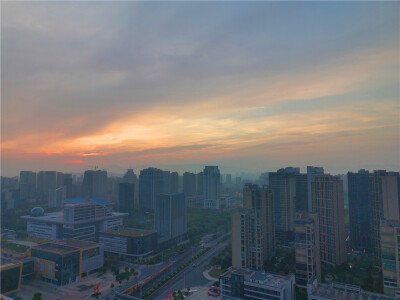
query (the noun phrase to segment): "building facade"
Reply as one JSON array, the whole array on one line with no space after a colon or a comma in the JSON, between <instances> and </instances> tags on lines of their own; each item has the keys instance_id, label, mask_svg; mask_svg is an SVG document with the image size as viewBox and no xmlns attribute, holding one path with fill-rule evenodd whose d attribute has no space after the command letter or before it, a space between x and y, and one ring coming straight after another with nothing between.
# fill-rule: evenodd
<instances>
[{"instance_id":1,"label":"building facade","mask_svg":"<svg viewBox=\"0 0 400 300\"><path fill-rule=\"evenodd\" d=\"M157 232L160 237L160 244L171 243L179 242L187 238L187 207L185 195L181 193L179 194L162 194L158 196L156 200L154 221L155 223L155 228Z\"/></svg>"},{"instance_id":2,"label":"building facade","mask_svg":"<svg viewBox=\"0 0 400 300\"><path fill-rule=\"evenodd\" d=\"M307 287L307 283L313 278L320 279L321 275L320 252L319 234L318 215L316 214L306 212L296 213L295 228L295 244L296 266L296 286L306 289Z\"/></svg>"},{"instance_id":3,"label":"building facade","mask_svg":"<svg viewBox=\"0 0 400 300\"><path fill-rule=\"evenodd\" d=\"M84 176L82 184L82 195L85 197L90 197L102 199L108 199L108 184L107 171L103 170L88 170L84 172Z\"/></svg>"},{"instance_id":4,"label":"building facade","mask_svg":"<svg viewBox=\"0 0 400 300\"><path fill-rule=\"evenodd\" d=\"M220 277L221 299L235 299L258 300L263 299L286 300L295 300L295 277L293 274L285 275L281 275L256 271L250 269L236 268L231 267Z\"/></svg>"},{"instance_id":5,"label":"building facade","mask_svg":"<svg viewBox=\"0 0 400 300\"><path fill-rule=\"evenodd\" d=\"M307 166L307 186L308 206L308 211L311 212L312 212L312 196L311 185L313 180L316 175L322 175L324 174L324 170L323 167L319 167Z\"/></svg>"},{"instance_id":6,"label":"building facade","mask_svg":"<svg viewBox=\"0 0 400 300\"><path fill-rule=\"evenodd\" d=\"M155 205L156 197L163 192L164 188L164 175L162 170L154 168L148 168L140 171L139 180L139 205L142 210L150 211L154 211Z\"/></svg>"},{"instance_id":7,"label":"building facade","mask_svg":"<svg viewBox=\"0 0 400 300\"><path fill-rule=\"evenodd\" d=\"M120 212L127 213L131 215L134 213L135 208L135 204L134 200L135 196L135 187L133 183L123 182L119 184L118 205L118 211Z\"/></svg>"},{"instance_id":8,"label":"building facade","mask_svg":"<svg viewBox=\"0 0 400 300\"><path fill-rule=\"evenodd\" d=\"M346 262L347 257L345 239L344 201L343 196L343 181L339 177L328 175L319 175L314 177L312 185L313 212L317 213L318 217L320 249L320 258L322 263L333 265L339 265Z\"/></svg>"},{"instance_id":9,"label":"building facade","mask_svg":"<svg viewBox=\"0 0 400 300\"><path fill-rule=\"evenodd\" d=\"M122 218L128 214L111 212L107 206L92 202L86 203L68 204L64 205L63 211L45 214L43 208L36 208L32 209L31 214L20 218L27 220L27 231L29 236L56 241L69 238L90 241L98 241L99 232L118 228L122 226Z\"/></svg>"},{"instance_id":10,"label":"building facade","mask_svg":"<svg viewBox=\"0 0 400 300\"><path fill-rule=\"evenodd\" d=\"M370 192L370 173L365 170L359 170L358 173L347 172L348 185L349 205L350 233L350 244L352 249L359 251L365 251L369 253L371 250L371 229L372 207Z\"/></svg>"},{"instance_id":11,"label":"building facade","mask_svg":"<svg viewBox=\"0 0 400 300\"><path fill-rule=\"evenodd\" d=\"M135 260L139 260L149 255L154 252L157 248L157 232L154 230L146 230L130 228L121 228L119 229L102 232L101 231L99 240L101 244L104 244L104 250L107 252L120 255L121 257L125 257L134 258Z\"/></svg>"},{"instance_id":12,"label":"building facade","mask_svg":"<svg viewBox=\"0 0 400 300\"><path fill-rule=\"evenodd\" d=\"M243 190L243 209L240 209L232 215L232 265L236 267L249 268L259 270L264 269L264 261L269 259L274 255L275 247L274 222L274 204L272 192L270 189L247 183Z\"/></svg>"},{"instance_id":13,"label":"building facade","mask_svg":"<svg viewBox=\"0 0 400 300\"><path fill-rule=\"evenodd\" d=\"M217 166L206 166L203 171L203 190L204 204L204 208L211 209L219 209L220 191L220 172Z\"/></svg>"},{"instance_id":14,"label":"building facade","mask_svg":"<svg viewBox=\"0 0 400 300\"><path fill-rule=\"evenodd\" d=\"M294 224L295 214L296 192L296 178L294 173L285 171L285 169L281 169L276 172L269 172L269 188L272 190L274 199L274 210L275 232L275 238L276 244L282 247L292 247L294 240Z\"/></svg>"},{"instance_id":15,"label":"building facade","mask_svg":"<svg viewBox=\"0 0 400 300\"><path fill-rule=\"evenodd\" d=\"M186 172L183 175L183 192L185 195L187 197L196 195L196 176L194 173Z\"/></svg>"}]
</instances>

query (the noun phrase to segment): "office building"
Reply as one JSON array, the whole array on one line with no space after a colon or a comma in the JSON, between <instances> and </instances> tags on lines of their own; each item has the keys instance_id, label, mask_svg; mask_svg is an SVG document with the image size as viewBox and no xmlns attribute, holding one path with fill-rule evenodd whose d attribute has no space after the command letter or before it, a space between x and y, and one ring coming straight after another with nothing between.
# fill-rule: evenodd
<instances>
[{"instance_id":1,"label":"office building","mask_svg":"<svg viewBox=\"0 0 400 300\"><path fill-rule=\"evenodd\" d=\"M103 245L91 242L87 242L71 239L73 240L66 240L55 243L48 243L35 246L31 248L31 255L34 259L35 263L35 274L42 280L56 285L63 286L78 281L83 277L93 273L103 266L104 262L104 256Z\"/></svg>"},{"instance_id":2,"label":"office building","mask_svg":"<svg viewBox=\"0 0 400 300\"><path fill-rule=\"evenodd\" d=\"M36 195L36 173L31 171L21 171L20 174L19 180L20 196L21 200L27 201L28 200L33 199Z\"/></svg>"},{"instance_id":3,"label":"office building","mask_svg":"<svg viewBox=\"0 0 400 300\"><path fill-rule=\"evenodd\" d=\"M108 188L107 171L103 170L88 170L84 172L84 176L82 184L82 195L85 197L90 197L102 199L108 199Z\"/></svg>"},{"instance_id":4,"label":"office building","mask_svg":"<svg viewBox=\"0 0 400 300\"><path fill-rule=\"evenodd\" d=\"M50 213L45 214L43 208L37 207L32 209L30 215L20 217L27 220L27 231L29 236L39 238L56 241L69 238L91 241L97 241L99 231L104 231L119 228L122 224L122 217L129 214L111 212L107 206L94 202L83 202L63 205L63 211Z\"/></svg>"},{"instance_id":5,"label":"office building","mask_svg":"<svg viewBox=\"0 0 400 300\"><path fill-rule=\"evenodd\" d=\"M46 197L48 196L50 191L56 189L57 187L57 172L55 171L40 171L37 175L37 191L40 196L44 196Z\"/></svg>"},{"instance_id":6,"label":"office building","mask_svg":"<svg viewBox=\"0 0 400 300\"><path fill-rule=\"evenodd\" d=\"M350 245L353 250L370 252L371 248L371 229L372 207L370 192L370 173L365 170L359 170L358 173L347 172L348 185L349 207L350 233Z\"/></svg>"},{"instance_id":7,"label":"office building","mask_svg":"<svg viewBox=\"0 0 400 300\"><path fill-rule=\"evenodd\" d=\"M312 184L312 189L313 211L318 214L318 220L320 239L320 258L322 263L333 265L339 265L346 262L345 228L344 213L343 186L343 181L336 176L326 175L319 175L314 177Z\"/></svg>"},{"instance_id":8,"label":"office building","mask_svg":"<svg viewBox=\"0 0 400 300\"><path fill-rule=\"evenodd\" d=\"M231 267L220 277L221 299L234 299L257 300L263 299L286 300L295 300L295 277L293 274L285 275L281 275L269 273L262 271L257 271L249 269L239 268L239 269Z\"/></svg>"},{"instance_id":9,"label":"office building","mask_svg":"<svg viewBox=\"0 0 400 300\"><path fill-rule=\"evenodd\" d=\"M381 256L383 281L384 289L384 293L390 295L400 297L400 221L394 220L381 220L380 232L381 240Z\"/></svg>"},{"instance_id":10,"label":"office building","mask_svg":"<svg viewBox=\"0 0 400 300\"><path fill-rule=\"evenodd\" d=\"M23 264L21 261L17 261L10 258L1 257L0 266L0 272L1 284L0 289L1 287L0 294L3 296L7 296L15 298L20 290L21 286L21 283Z\"/></svg>"},{"instance_id":11,"label":"office building","mask_svg":"<svg viewBox=\"0 0 400 300\"><path fill-rule=\"evenodd\" d=\"M296 218L294 226L295 228L295 244L296 266L296 286L306 289L307 287L307 283L313 278L320 279L321 274L320 255L319 230L318 219L318 215L316 214L305 212L296 213Z\"/></svg>"},{"instance_id":12,"label":"office building","mask_svg":"<svg viewBox=\"0 0 400 300\"><path fill-rule=\"evenodd\" d=\"M127 213L131 215L134 213L135 208L134 201L135 187L133 183L123 182L124 183L119 183L119 187L118 206L118 211L123 213Z\"/></svg>"},{"instance_id":13,"label":"office building","mask_svg":"<svg viewBox=\"0 0 400 300\"><path fill-rule=\"evenodd\" d=\"M66 199L66 187L64 186L56 189L52 190L49 191L48 204L49 207L52 208L62 207Z\"/></svg>"},{"instance_id":14,"label":"office building","mask_svg":"<svg viewBox=\"0 0 400 300\"><path fill-rule=\"evenodd\" d=\"M275 239L278 246L285 247L292 247L294 240L294 224L295 212L296 190L296 180L294 172L286 172L285 169L281 169L276 172L269 172L269 188L272 190L274 199L274 209L275 231Z\"/></svg>"},{"instance_id":15,"label":"office building","mask_svg":"<svg viewBox=\"0 0 400 300\"><path fill-rule=\"evenodd\" d=\"M307 286L307 290L308 300L367 300L392 300L395 298L383 294L370 292L363 290L358 286L353 285L334 282L329 284L325 283L320 283L315 277Z\"/></svg>"},{"instance_id":16,"label":"office building","mask_svg":"<svg viewBox=\"0 0 400 300\"><path fill-rule=\"evenodd\" d=\"M196 176L194 173L186 172L183 175L183 193L184 193L186 197L196 195Z\"/></svg>"},{"instance_id":17,"label":"office building","mask_svg":"<svg viewBox=\"0 0 400 300\"><path fill-rule=\"evenodd\" d=\"M65 186L64 185L64 174L61 172L57 172L56 175L56 182L57 188Z\"/></svg>"},{"instance_id":18,"label":"office building","mask_svg":"<svg viewBox=\"0 0 400 300\"><path fill-rule=\"evenodd\" d=\"M110 253L117 254L124 258L132 258L136 260L139 260L153 253L157 248L157 232L154 230L147 230L131 228L118 228L120 229L111 230L100 233L99 242L104 245L104 251Z\"/></svg>"},{"instance_id":19,"label":"office building","mask_svg":"<svg viewBox=\"0 0 400 300\"><path fill-rule=\"evenodd\" d=\"M155 205L156 197L163 192L164 188L163 183L164 185L164 174L162 170L154 168L148 168L140 171L139 180L139 205L142 210L150 211L154 211Z\"/></svg>"},{"instance_id":20,"label":"office building","mask_svg":"<svg viewBox=\"0 0 400 300\"><path fill-rule=\"evenodd\" d=\"M206 166L203 171L203 190L204 204L204 208L213 209L219 209L220 191L220 174L219 170L217 166Z\"/></svg>"},{"instance_id":21,"label":"office building","mask_svg":"<svg viewBox=\"0 0 400 300\"><path fill-rule=\"evenodd\" d=\"M187 208L185 195L181 193L182 194L159 194L156 200L154 221L155 223L155 228L159 236L159 244L164 245L169 245L178 243L187 239Z\"/></svg>"},{"instance_id":22,"label":"office building","mask_svg":"<svg viewBox=\"0 0 400 300\"><path fill-rule=\"evenodd\" d=\"M232 215L232 265L235 267L249 268L259 270L264 269L264 261L270 259L274 254L275 247L274 236L274 204L272 191L265 187L261 187L251 184L247 184L243 190L243 209L240 209Z\"/></svg>"},{"instance_id":23,"label":"office building","mask_svg":"<svg viewBox=\"0 0 400 300\"><path fill-rule=\"evenodd\" d=\"M295 204L297 212L308 211L308 188L307 184L308 182L307 178L307 174L297 174L295 175L296 187L296 204Z\"/></svg>"},{"instance_id":24,"label":"office building","mask_svg":"<svg viewBox=\"0 0 400 300\"><path fill-rule=\"evenodd\" d=\"M307 186L308 206L308 211L311 212L312 212L312 199L311 184L314 179L315 176L318 175L322 175L324 174L324 170L323 167L319 167L307 166Z\"/></svg>"},{"instance_id":25,"label":"office building","mask_svg":"<svg viewBox=\"0 0 400 300\"><path fill-rule=\"evenodd\" d=\"M92 274L97 271L104 265L104 248L103 244L99 243L85 241L74 239L64 239L55 243L59 245L64 245L69 247L78 248L80 252L80 277L84 277L88 275Z\"/></svg>"}]
</instances>

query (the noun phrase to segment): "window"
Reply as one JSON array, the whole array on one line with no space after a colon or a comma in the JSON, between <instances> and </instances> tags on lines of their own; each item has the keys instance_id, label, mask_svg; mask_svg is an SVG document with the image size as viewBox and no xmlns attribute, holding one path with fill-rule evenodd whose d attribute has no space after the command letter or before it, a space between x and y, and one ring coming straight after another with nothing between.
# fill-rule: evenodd
<instances>
[{"instance_id":1,"label":"window","mask_svg":"<svg viewBox=\"0 0 400 300\"><path fill-rule=\"evenodd\" d=\"M44 262L40 262L40 271L43 272L45 271L45 263Z\"/></svg>"},{"instance_id":2,"label":"window","mask_svg":"<svg viewBox=\"0 0 400 300\"><path fill-rule=\"evenodd\" d=\"M51 264L49 264L48 273L51 274L53 273L53 265Z\"/></svg>"}]
</instances>

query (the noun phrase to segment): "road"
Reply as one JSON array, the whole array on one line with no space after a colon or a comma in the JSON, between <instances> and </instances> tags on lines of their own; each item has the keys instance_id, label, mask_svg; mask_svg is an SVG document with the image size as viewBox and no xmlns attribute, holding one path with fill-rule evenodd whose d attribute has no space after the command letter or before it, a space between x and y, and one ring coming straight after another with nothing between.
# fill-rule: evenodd
<instances>
[{"instance_id":1,"label":"road","mask_svg":"<svg viewBox=\"0 0 400 300\"><path fill-rule=\"evenodd\" d=\"M218 244L208 252L201 257L196 262L197 266L193 268L193 264L189 266L172 279L168 281L164 287L162 287L150 296L149 299L164 299L168 294L169 290L175 291L179 289L183 290L188 287L201 286L205 286L213 284L203 277L204 268L209 262L213 256L217 255L224 250L224 249L230 242L230 238L228 240Z\"/></svg>"},{"instance_id":2,"label":"road","mask_svg":"<svg viewBox=\"0 0 400 300\"><path fill-rule=\"evenodd\" d=\"M230 239L220 242L225 236L224 235L204 245L204 247L208 247L212 248L195 262L199 264L196 268L192 268L192 264L183 271L166 283L166 285L150 296L148 299L154 299L157 297L166 294L171 288L176 290L183 287L185 281L186 286L200 286L209 284L210 282L203 277L204 266L208 264L212 256L219 254L230 242ZM139 269L141 274L138 281L144 280L144 279L160 270L167 265L171 263L170 261L166 261L163 263L146 266L130 264L124 262L123 264L136 269ZM172 273L172 270L167 270L164 274L154 280L142 288L141 294L145 293L160 282L167 276ZM188 253L188 256L176 265L174 269L178 268L192 258L192 249L189 248L182 252L177 258L184 256ZM137 282L136 280L117 288L119 293L125 290ZM101 296L101 300L106 298L113 299L115 295L115 291ZM135 294L136 297L140 297L140 291ZM199 250L195 250L193 254L196 255Z\"/></svg>"}]
</instances>

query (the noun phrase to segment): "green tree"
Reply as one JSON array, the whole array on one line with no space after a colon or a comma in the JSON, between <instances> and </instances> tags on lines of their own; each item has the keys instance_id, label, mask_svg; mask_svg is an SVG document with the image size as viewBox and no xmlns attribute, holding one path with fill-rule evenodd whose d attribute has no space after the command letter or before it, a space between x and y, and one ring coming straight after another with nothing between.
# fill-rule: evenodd
<instances>
[{"instance_id":1,"label":"green tree","mask_svg":"<svg viewBox=\"0 0 400 300\"><path fill-rule=\"evenodd\" d=\"M32 298L32 300L43 300L42 295L40 292L37 292L37 294L36 292Z\"/></svg>"}]
</instances>

